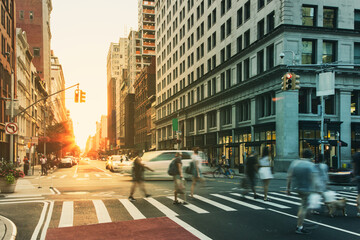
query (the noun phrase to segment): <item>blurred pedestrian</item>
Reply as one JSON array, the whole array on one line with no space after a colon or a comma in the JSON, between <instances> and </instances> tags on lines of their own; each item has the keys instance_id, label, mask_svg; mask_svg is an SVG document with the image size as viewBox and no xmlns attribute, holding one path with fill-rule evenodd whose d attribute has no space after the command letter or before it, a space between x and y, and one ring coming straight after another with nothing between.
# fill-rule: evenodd
<instances>
[{"instance_id":1,"label":"blurred pedestrian","mask_svg":"<svg viewBox=\"0 0 360 240\"><path fill-rule=\"evenodd\" d=\"M47 168L46 163L47 165L47 160L45 156L43 154L40 159L41 167L41 174L43 175L47 175Z\"/></svg>"},{"instance_id":2,"label":"blurred pedestrian","mask_svg":"<svg viewBox=\"0 0 360 240\"><path fill-rule=\"evenodd\" d=\"M268 189L270 181L273 177L273 175L271 171L271 165L269 155L269 148L265 146L263 149L262 153L262 157L259 160L259 168L258 172L259 174L259 178L263 181L264 191L264 201L270 201L268 198L267 193L268 195Z\"/></svg>"},{"instance_id":3,"label":"blurred pedestrian","mask_svg":"<svg viewBox=\"0 0 360 240\"><path fill-rule=\"evenodd\" d=\"M28 160L27 156L24 156L23 160L24 164L23 169L24 167L24 174L27 175L28 175L29 167L29 158Z\"/></svg>"},{"instance_id":4,"label":"blurred pedestrian","mask_svg":"<svg viewBox=\"0 0 360 240\"><path fill-rule=\"evenodd\" d=\"M16 166L19 167L21 166L21 163L20 156L17 156Z\"/></svg>"},{"instance_id":5,"label":"blurred pedestrian","mask_svg":"<svg viewBox=\"0 0 360 240\"><path fill-rule=\"evenodd\" d=\"M134 193L137 185L141 190L142 190L146 198L152 196L149 194L147 194L144 183L144 173L145 169L147 169L151 171L155 171L150 168L146 166L142 163L142 159L140 155L141 153L135 158L133 165L132 171L133 183L130 190L130 195L128 199L131 201L136 201L136 200L133 196Z\"/></svg>"},{"instance_id":6,"label":"blurred pedestrian","mask_svg":"<svg viewBox=\"0 0 360 240\"><path fill-rule=\"evenodd\" d=\"M192 158L192 162L191 160L190 164L192 171L192 180L191 191L191 195L189 195L193 198L194 189L196 185L196 182L199 181L203 182L203 180L201 170L201 164L202 160L198 153L199 151L199 147L198 149L197 147L192 150L194 151L191 157Z\"/></svg>"},{"instance_id":7,"label":"blurred pedestrian","mask_svg":"<svg viewBox=\"0 0 360 240\"><path fill-rule=\"evenodd\" d=\"M187 204L186 199L186 189L184 183L185 180L184 179L182 168L182 163L181 161L182 155L180 152L176 152L175 157L169 167L174 169L170 171L174 171L171 175L173 176L174 184L174 200L173 204L180 204L180 201L178 201L178 194L184 195L183 196L184 200L183 201L183 205Z\"/></svg>"},{"instance_id":8,"label":"blurred pedestrian","mask_svg":"<svg viewBox=\"0 0 360 240\"><path fill-rule=\"evenodd\" d=\"M301 205L299 206L298 215L297 227L296 228L295 233L300 234L309 234L310 232L304 228L303 224L309 209L308 208L310 192L311 193L316 191L315 186L318 172L317 171L315 165L312 161L313 155L312 151L309 149L305 149L302 154L303 158L298 160L294 160L290 165L288 171L287 190L287 194L291 195L290 189L291 190L295 191L299 196L301 200Z\"/></svg>"},{"instance_id":9,"label":"blurred pedestrian","mask_svg":"<svg viewBox=\"0 0 360 240\"><path fill-rule=\"evenodd\" d=\"M256 193L255 184L256 176L258 169L258 163L257 156L253 151L247 158L245 165L245 176L242 180L241 186L243 189L242 197L243 199L248 192L248 188L250 187L253 192L254 196L254 199L260 198L259 197Z\"/></svg>"},{"instance_id":10,"label":"blurred pedestrian","mask_svg":"<svg viewBox=\"0 0 360 240\"><path fill-rule=\"evenodd\" d=\"M356 181L358 193L357 200L357 208L358 212L357 213L357 217L360 217L360 152L356 152L352 157L353 173L352 171L354 178L355 183Z\"/></svg>"}]
</instances>

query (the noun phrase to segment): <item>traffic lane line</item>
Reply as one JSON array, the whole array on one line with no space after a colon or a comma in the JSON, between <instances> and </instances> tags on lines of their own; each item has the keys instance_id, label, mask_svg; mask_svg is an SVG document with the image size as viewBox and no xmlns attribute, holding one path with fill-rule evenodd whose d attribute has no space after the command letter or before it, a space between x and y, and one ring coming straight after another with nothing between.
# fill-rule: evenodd
<instances>
[{"instance_id":1,"label":"traffic lane line","mask_svg":"<svg viewBox=\"0 0 360 240\"><path fill-rule=\"evenodd\" d=\"M307 222L308 222L322 226L328 228L338 231L339 231L350 234L356 236L360 237L360 233L353 232L351 231L336 227L326 224L319 222L314 221L306 219L304 220ZM281 214L289 217L297 219L298 218L297 216L286 213L276 210L268 208L267 210Z\"/></svg>"},{"instance_id":2,"label":"traffic lane line","mask_svg":"<svg viewBox=\"0 0 360 240\"><path fill-rule=\"evenodd\" d=\"M49 226L53 211L54 205L54 201L51 201L50 204L48 212L44 226L42 230L42 233L40 237L40 240L45 240L46 236L47 230Z\"/></svg>"},{"instance_id":3,"label":"traffic lane line","mask_svg":"<svg viewBox=\"0 0 360 240\"><path fill-rule=\"evenodd\" d=\"M47 208L49 204L48 202L44 202L44 206L40 216L40 218L36 227L32 235L31 240L35 240L37 239L41 228L44 222L47 209Z\"/></svg>"}]
</instances>

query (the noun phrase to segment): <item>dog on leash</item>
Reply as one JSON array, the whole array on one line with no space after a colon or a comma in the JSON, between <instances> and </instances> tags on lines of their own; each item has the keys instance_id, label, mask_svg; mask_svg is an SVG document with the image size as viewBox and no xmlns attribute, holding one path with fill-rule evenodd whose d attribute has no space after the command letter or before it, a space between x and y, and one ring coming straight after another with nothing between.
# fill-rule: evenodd
<instances>
[{"instance_id":1,"label":"dog on leash","mask_svg":"<svg viewBox=\"0 0 360 240\"><path fill-rule=\"evenodd\" d=\"M330 216L333 217L334 217L334 213L338 210L341 210L343 214L343 216L347 216L346 209L346 198L342 198L337 200L329 202L325 202L326 207L327 206L329 213Z\"/></svg>"}]
</instances>

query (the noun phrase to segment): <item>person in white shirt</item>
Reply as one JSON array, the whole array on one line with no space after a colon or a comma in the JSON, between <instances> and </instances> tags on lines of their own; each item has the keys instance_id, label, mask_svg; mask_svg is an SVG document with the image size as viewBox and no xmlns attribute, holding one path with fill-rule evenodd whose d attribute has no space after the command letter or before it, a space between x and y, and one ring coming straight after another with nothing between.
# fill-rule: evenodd
<instances>
[{"instance_id":1,"label":"person in white shirt","mask_svg":"<svg viewBox=\"0 0 360 240\"><path fill-rule=\"evenodd\" d=\"M273 178L273 175L271 171L271 167L269 155L269 151L268 147L264 147L262 152L262 156L259 160L259 167L260 167L258 171L259 177L263 182L264 188L264 201L269 201L268 196L267 198L269 184L271 179Z\"/></svg>"},{"instance_id":2,"label":"person in white shirt","mask_svg":"<svg viewBox=\"0 0 360 240\"><path fill-rule=\"evenodd\" d=\"M41 158L40 157L41 167L41 174L43 175L47 175L47 171L46 166L47 160L45 156L43 154Z\"/></svg>"},{"instance_id":3,"label":"person in white shirt","mask_svg":"<svg viewBox=\"0 0 360 240\"><path fill-rule=\"evenodd\" d=\"M189 196L193 197L194 190L197 181L203 181L202 177L201 168L200 170L202 158L198 155L199 148L195 147L193 151L195 152L191 155L192 160L190 164L192 165L191 170L192 168L192 180L191 191L191 195Z\"/></svg>"}]
</instances>

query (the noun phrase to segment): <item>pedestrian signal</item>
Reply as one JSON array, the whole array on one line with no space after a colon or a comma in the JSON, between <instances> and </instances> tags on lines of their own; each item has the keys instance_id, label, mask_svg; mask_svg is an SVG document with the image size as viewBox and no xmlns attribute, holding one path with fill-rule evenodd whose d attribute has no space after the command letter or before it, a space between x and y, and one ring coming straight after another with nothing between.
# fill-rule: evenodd
<instances>
[{"instance_id":1,"label":"pedestrian signal","mask_svg":"<svg viewBox=\"0 0 360 240\"><path fill-rule=\"evenodd\" d=\"M85 92L81 90L80 91L80 103L82 103L86 101L86 92Z\"/></svg>"},{"instance_id":2,"label":"pedestrian signal","mask_svg":"<svg viewBox=\"0 0 360 240\"><path fill-rule=\"evenodd\" d=\"M77 103L79 102L79 89L76 89L75 91L74 102Z\"/></svg>"}]
</instances>

